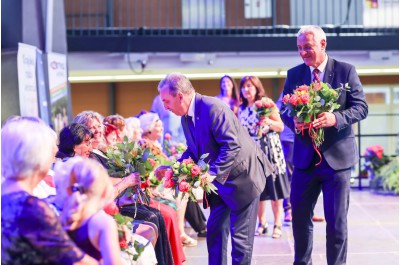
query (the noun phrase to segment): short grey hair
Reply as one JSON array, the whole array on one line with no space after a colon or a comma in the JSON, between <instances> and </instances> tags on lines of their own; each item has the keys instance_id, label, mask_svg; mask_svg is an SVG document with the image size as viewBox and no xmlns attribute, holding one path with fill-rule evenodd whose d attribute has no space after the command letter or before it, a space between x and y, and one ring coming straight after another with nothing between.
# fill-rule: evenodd
<instances>
[{"instance_id":1,"label":"short grey hair","mask_svg":"<svg viewBox=\"0 0 400 265\"><path fill-rule=\"evenodd\" d=\"M43 121L37 118L25 117L19 117L18 119L14 118L11 119L6 122L1 131L2 144L1 145L1 154L2 158L1 162L2 168L2 176L6 179L13 179L18 180L27 178L35 174L35 172L49 170L52 162L54 160L53 151L56 145L56 140L54 133L50 127L46 125Z\"/></svg>"},{"instance_id":2,"label":"short grey hair","mask_svg":"<svg viewBox=\"0 0 400 265\"><path fill-rule=\"evenodd\" d=\"M79 123L88 126L89 122L91 122L92 119L96 119L102 126L103 122L103 118L98 112L92 111L82 111L75 117L74 122L75 123Z\"/></svg>"},{"instance_id":3,"label":"short grey hair","mask_svg":"<svg viewBox=\"0 0 400 265\"><path fill-rule=\"evenodd\" d=\"M321 40L325 40L326 42L326 35L322 28L318 26L312 25L303 25L298 32L297 37L298 37L301 35L306 34L308 33L313 34L314 38L315 41L320 42Z\"/></svg>"},{"instance_id":4,"label":"short grey hair","mask_svg":"<svg viewBox=\"0 0 400 265\"><path fill-rule=\"evenodd\" d=\"M174 96L176 96L178 92L181 92L186 95L192 94L195 91L190 81L186 76L181 73L177 72L172 72L174 73L169 73L165 78L161 80L158 86L158 90L159 92L162 88L167 86L169 89L169 93Z\"/></svg>"}]
</instances>

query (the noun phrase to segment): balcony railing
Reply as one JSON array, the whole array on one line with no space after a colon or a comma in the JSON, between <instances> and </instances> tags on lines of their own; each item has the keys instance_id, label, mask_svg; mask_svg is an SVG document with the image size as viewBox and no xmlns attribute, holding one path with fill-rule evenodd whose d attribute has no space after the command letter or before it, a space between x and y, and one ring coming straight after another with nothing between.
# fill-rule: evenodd
<instances>
[{"instance_id":1,"label":"balcony railing","mask_svg":"<svg viewBox=\"0 0 400 265\"><path fill-rule=\"evenodd\" d=\"M398 35L398 12L399 4L398 0L265 0L65 0L66 21L69 36L117 36L124 35L128 32L134 36L236 36L240 35L261 36L294 36L301 25L314 24L322 26L328 34L355 35Z\"/></svg>"}]
</instances>

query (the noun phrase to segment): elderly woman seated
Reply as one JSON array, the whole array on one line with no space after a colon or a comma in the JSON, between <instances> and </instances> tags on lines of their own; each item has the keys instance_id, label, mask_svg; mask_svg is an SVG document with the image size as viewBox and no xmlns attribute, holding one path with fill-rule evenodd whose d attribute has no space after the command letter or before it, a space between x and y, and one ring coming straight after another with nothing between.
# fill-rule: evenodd
<instances>
[{"instance_id":1,"label":"elderly woman seated","mask_svg":"<svg viewBox=\"0 0 400 265\"><path fill-rule=\"evenodd\" d=\"M1 154L2 175L5 179L2 185L2 195L1 206L2 210L1 223L2 231L1 240L2 264L98 264L95 260L87 255L74 244L63 229L59 220L47 203L32 195L34 187L47 175L53 161L55 140L50 128L37 118L19 117L8 121L2 129L1 134L2 141Z\"/></svg>"},{"instance_id":2,"label":"elderly woman seated","mask_svg":"<svg viewBox=\"0 0 400 265\"><path fill-rule=\"evenodd\" d=\"M93 136L92 132L88 129L85 125L77 123L72 123L62 129L60 133L59 138L58 152L56 153L56 157L60 159L65 160L75 156L89 157L92 150L92 143L91 143Z\"/></svg>"}]
</instances>

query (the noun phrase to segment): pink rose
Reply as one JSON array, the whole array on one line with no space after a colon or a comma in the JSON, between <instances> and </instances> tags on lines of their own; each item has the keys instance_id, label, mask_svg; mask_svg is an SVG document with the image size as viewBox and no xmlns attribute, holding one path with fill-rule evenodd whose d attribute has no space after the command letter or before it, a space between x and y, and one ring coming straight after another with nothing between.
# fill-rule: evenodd
<instances>
[{"instance_id":1,"label":"pink rose","mask_svg":"<svg viewBox=\"0 0 400 265\"><path fill-rule=\"evenodd\" d=\"M321 83L317 82L318 83L314 83L312 87L312 88L314 91L318 91L322 89L322 87Z\"/></svg>"},{"instance_id":2,"label":"pink rose","mask_svg":"<svg viewBox=\"0 0 400 265\"><path fill-rule=\"evenodd\" d=\"M175 145L174 147L173 145L170 149L170 150L172 154L173 155L177 153Z\"/></svg>"},{"instance_id":3,"label":"pink rose","mask_svg":"<svg viewBox=\"0 0 400 265\"><path fill-rule=\"evenodd\" d=\"M285 105L286 104L288 103L290 98L290 94L287 94L283 97L282 101Z\"/></svg>"},{"instance_id":4,"label":"pink rose","mask_svg":"<svg viewBox=\"0 0 400 265\"><path fill-rule=\"evenodd\" d=\"M184 164L188 165L193 163L193 161L190 157L187 159L185 159L181 162Z\"/></svg>"},{"instance_id":5,"label":"pink rose","mask_svg":"<svg viewBox=\"0 0 400 265\"><path fill-rule=\"evenodd\" d=\"M164 137L165 139L169 141L170 140L172 139L172 135L170 133L166 133Z\"/></svg>"},{"instance_id":6,"label":"pink rose","mask_svg":"<svg viewBox=\"0 0 400 265\"><path fill-rule=\"evenodd\" d=\"M261 100L257 100L255 103L256 107L258 108L262 108L263 106L263 104Z\"/></svg>"},{"instance_id":7,"label":"pink rose","mask_svg":"<svg viewBox=\"0 0 400 265\"><path fill-rule=\"evenodd\" d=\"M152 167L154 167L156 163L156 161L154 159L150 158L148 158L148 160Z\"/></svg>"},{"instance_id":8,"label":"pink rose","mask_svg":"<svg viewBox=\"0 0 400 265\"><path fill-rule=\"evenodd\" d=\"M167 169L169 170L166 170L165 175L165 179L167 180L171 180L173 176L173 173L171 169Z\"/></svg>"},{"instance_id":9,"label":"pink rose","mask_svg":"<svg viewBox=\"0 0 400 265\"><path fill-rule=\"evenodd\" d=\"M190 187L189 183L185 181L181 181L179 184L179 190L182 192L186 192L188 191Z\"/></svg>"},{"instance_id":10,"label":"pink rose","mask_svg":"<svg viewBox=\"0 0 400 265\"><path fill-rule=\"evenodd\" d=\"M300 96L300 98L303 104L307 104L309 102L310 98L309 94L304 94Z\"/></svg>"},{"instance_id":11,"label":"pink rose","mask_svg":"<svg viewBox=\"0 0 400 265\"><path fill-rule=\"evenodd\" d=\"M289 100L289 103L294 106L297 106L299 102L300 98L296 95L292 95Z\"/></svg>"},{"instance_id":12,"label":"pink rose","mask_svg":"<svg viewBox=\"0 0 400 265\"><path fill-rule=\"evenodd\" d=\"M274 107L275 104L271 101L266 101L268 102L264 102L264 107L266 108L270 108Z\"/></svg>"},{"instance_id":13,"label":"pink rose","mask_svg":"<svg viewBox=\"0 0 400 265\"><path fill-rule=\"evenodd\" d=\"M191 176L195 176L199 174L201 172L201 168L197 165L193 165L191 168Z\"/></svg>"},{"instance_id":14,"label":"pink rose","mask_svg":"<svg viewBox=\"0 0 400 265\"><path fill-rule=\"evenodd\" d=\"M301 85L303 86L300 86L295 90L298 91L300 92L301 91L308 91L309 87L306 85Z\"/></svg>"},{"instance_id":15,"label":"pink rose","mask_svg":"<svg viewBox=\"0 0 400 265\"><path fill-rule=\"evenodd\" d=\"M175 185L174 181L171 179L165 179L164 186L166 188L173 188Z\"/></svg>"}]
</instances>

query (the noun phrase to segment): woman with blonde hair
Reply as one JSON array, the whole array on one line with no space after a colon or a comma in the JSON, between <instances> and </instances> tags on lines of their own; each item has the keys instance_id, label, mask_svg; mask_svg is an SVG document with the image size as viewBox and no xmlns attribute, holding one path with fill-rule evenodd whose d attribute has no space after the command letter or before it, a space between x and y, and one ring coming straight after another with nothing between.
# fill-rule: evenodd
<instances>
[{"instance_id":1,"label":"woman with blonde hair","mask_svg":"<svg viewBox=\"0 0 400 265\"><path fill-rule=\"evenodd\" d=\"M118 238L118 229L115 220L109 215L102 210L113 198L113 187L106 170L100 164L94 160L81 157L74 157L63 163L56 164L55 170L56 174L55 178L57 190L57 196L66 196L62 199L64 203L61 215L61 222L71 238L81 249L97 260L101 261L105 264L122 264ZM65 181L64 185L60 185L59 181Z\"/></svg>"}]
</instances>

